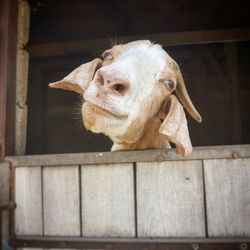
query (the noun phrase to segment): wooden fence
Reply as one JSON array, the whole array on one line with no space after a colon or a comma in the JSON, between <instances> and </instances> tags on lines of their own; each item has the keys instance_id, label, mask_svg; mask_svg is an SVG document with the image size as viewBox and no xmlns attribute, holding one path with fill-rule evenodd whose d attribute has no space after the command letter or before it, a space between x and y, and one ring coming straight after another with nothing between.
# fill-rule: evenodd
<instances>
[{"instance_id":1,"label":"wooden fence","mask_svg":"<svg viewBox=\"0 0 250 250\"><path fill-rule=\"evenodd\" d=\"M71 237L75 239L89 237L141 239L159 238L164 239L181 238L212 239L219 237L250 238L250 144L240 146L231 146L200 148L196 148L190 158L183 158L178 155L175 150L156 150L129 152L51 155L7 157L15 171L15 200L16 204L14 230L17 238L25 236L34 236L40 239L48 237Z\"/></svg>"}]
</instances>

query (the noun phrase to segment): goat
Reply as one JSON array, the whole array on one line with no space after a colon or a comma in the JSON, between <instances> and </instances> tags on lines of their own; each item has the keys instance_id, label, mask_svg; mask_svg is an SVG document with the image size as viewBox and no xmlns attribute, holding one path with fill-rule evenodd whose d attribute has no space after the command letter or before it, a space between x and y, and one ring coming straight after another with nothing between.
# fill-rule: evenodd
<instances>
[{"instance_id":1,"label":"goat","mask_svg":"<svg viewBox=\"0 0 250 250\"><path fill-rule=\"evenodd\" d=\"M169 141L175 144L178 151L182 156L188 156L192 151L192 147L183 106L196 121L200 122L203 120L192 103L187 92L181 72L176 62L164 51L160 45L152 43L147 40L140 40L120 45L116 45L102 54L101 58L97 58L87 63L80 66L60 81L49 84L50 87L73 91L83 95L84 102L82 106L82 114L84 126L89 130L95 133L103 133L109 137L113 142L112 151L121 150L129 150L153 148L170 148ZM175 91L177 98L173 93Z\"/></svg>"}]
</instances>

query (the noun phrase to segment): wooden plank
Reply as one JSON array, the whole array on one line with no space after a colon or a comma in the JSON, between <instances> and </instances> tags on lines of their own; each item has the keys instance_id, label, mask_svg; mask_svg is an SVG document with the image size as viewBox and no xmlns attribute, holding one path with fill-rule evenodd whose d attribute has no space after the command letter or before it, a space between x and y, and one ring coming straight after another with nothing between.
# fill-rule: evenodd
<instances>
[{"instance_id":1,"label":"wooden plank","mask_svg":"<svg viewBox=\"0 0 250 250\"><path fill-rule=\"evenodd\" d=\"M10 171L9 169L10 165L9 163L1 162L0 163L0 206L2 206L9 203L10 194L9 193L9 187ZM0 232L2 232L3 240L7 241L8 237L9 227L9 222L8 213L3 213L2 218L0 218L0 220L2 219L2 228L0 228Z\"/></svg>"},{"instance_id":2,"label":"wooden plank","mask_svg":"<svg viewBox=\"0 0 250 250\"><path fill-rule=\"evenodd\" d=\"M0 161L6 153L10 154L14 154L14 134L15 118L14 114L15 108L15 74L16 60L15 62L16 54L15 55L16 47L16 37L17 15L18 1L16 0L10 1L6 0L2 0L0 3ZM8 108L8 112L6 112L7 106Z\"/></svg>"},{"instance_id":3,"label":"wooden plank","mask_svg":"<svg viewBox=\"0 0 250 250\"><path fill-rule=\"evenodd\" d=\"M216 238L212 239L202 238L160 238L154 239L150 238L146 239L130 238L82 238L70 238L66 239L51 237L47 238L31 237L19 237L15 240L14 245L16 247L20 247L25 246L34 247L43 246L47 248L56 247L63 245L65 248L86 249L120 249L127 250L136 249L140 250L159 249L176 249L180 250L193 249L218 249L222 250L237 249L246 249L247 245L250 241L250 239L246 238Z\"/></svg>"},{"instance_id":4,"label":"wooden plank","mask_svg":"<svg viewBox=\"0 0 250 250\"><path fill-rule=\"evenodd\" d=\"M88 239L82 238L75 239L71 239L49 238L50 239L22 237L15 241L14 246L20 247L24 246L28 246L37 247L42 245L47 248L56 247L60 246L63 244L65 248L84 249L91 249L95 250L100 249L117 249L128 250L135 249L139 250L160 249L169 249L173 250L176 249L180 250L193 249L218 249L222 250L247 249L248 243L250 243L250 239L241 238L241 239L234 238L228 239L216 239L196 238L174 239L144 239L110 238L101 239L97 238Z\"/></svg>"},{"instance_id":5,"label":"wooden plank","mask_svg":"<svg viewBox=\"0 0 250 250\"><path fill-rule=\"evenodd\" d=\"M46 108L45 107L46 101L45 97L46 93L44 90L44 86L45 85L41 84L42 80L42 73L37 66L39 63L35 61L30 62L30 67L29 84L30 82L29 89L27 98L29 101L29 107L36 107L36 109L29 109L29 113L27 123L33 125L27 127L27 149L26 147L27 152L31 151L30 148L32 148L32 152L35 154L39 152L45 152L46 147L45 142L42 137L46 134L46 118L45 113ZM47 165L44 162L43 164ZM39 143L35 142L39 141ZM30 132L33 131L33 133Z\"/></svg>"},{"instance_id":6,"label":"wooden plank","mask_svg":"<svg viewBox=\"0 0 250 250\"><path fill-rule=\"evenodd\" d=\"M4 35L7 32L5 31L7 19L6 18L6 11L4 11L4 8L7 1L0 1L0 160L2 160L5 154L5 127L6 97L6 60L5 62L6 56L6 48L7 44L6 39Z\"/></svg>"},{"instance_id":7,"label":"wooden plank","mask_svg":"<svg viewBox=\"0 0 250 250\"><path fill-rule=\"evenodd\" d=\"M135 236L135 216L134 201L133 164L111 164L109 165L85 166L81 167L82 175L82 226L83 236L106 237L131 237Z\"/></svg>"},{"instance_id":8,"label":"wooden plank","mask_svg":"<svg viewBox=\"0 0 250 250\"><path fill-rule=\"evenodd\" d=\"M88 153L61 154L39 155L13 156L6 157L5 159L12 162L12 165L16 167L27 166L38 164L42 165L51 166L49 165L57 166L79 164L95 164L118 163L146 162L178 161L192 160L207 159L217 159L226 158L230 159L235 158L241 158L250 157L250 145L233 145L229 146L219 146L199 147L195 147L190 157L183 157L179 155L175 149L151 150L125 151L110 152Z\"/></svg>"},{"instance_id":9,"label":"wooden plank","mask_svg":"<svg viewBox=\"0 0 250 250\"><path fill-rule=\"evenodd\" d=\"M42 226L42 201L41 178L41 167L31 167L29 168L20 168L16 169L15 182L15 201L17 205L15 212L15 233L18 235L42 235L43 231Z\"/></svg>"},{"instance_id":10,"label":"wooden plank","mask_svg":"<svg viewBox=\"0 0 250 250\"><path fill-rule=\"evenodd\" d=\"M24 46L28 43L29 37L30 12L29 5L27 0L20 0L19 3L18 16L17 39L17 46L16 65L17 63L16 72L16 107L15 114L16 118L15 127L15 154L21 155L25 154L26 149L27 133L26 134L27 128L27 109L28 111L27 102L28 83L29 65L29 55L27 51L23 50ZM30 123L29 126L33 126Z\"/></svg>"},{"instance_id":11,"label":"wooden plank","mask_svg":"<svg viewBox=\"0 0 250 250\"><path fill-rule=\"evenodd\" d=\"M250 236L250 159L235 159L231 160L221 159L219 160L205 160L204 163L206 194L207 213L208 231L208 235L211 237L243 237Z\"/></svg>"},{"instance_id":12,"label":"wooden plank","mask_svg":"<svg viewBox=\"0 0 250 250\"><path fill-rule=\"evenodd\" d=\"M44 235L75 236L80 236L80 205L79 182L79 173L78 166L72 166L69 168L68 167L56 167L43 167L43 188L44 210Z\"/></svg>"},{"instance_id":13,"label":"wooden plank","mask_svg":"<svg viewBox=\"0 0 250 250\"><path fill-rule=\"evenodd\" d=\"M95 250L99 249L132 250L151 250L149 249L172 250L201 249L228 250L243 249L247 249L247 244L250 243L250 238L216 238L212 239L202 238L159 238L155 239L149 238L146 239L144 238L84 238L79 237L77 238L72 238L64 239L66 238L44 237L19 237L15 240L14 245L16 247L20 247L24 246L35 247L43 246L48 249L54 247L54 248L59 247L63 245L65 248L84 249L91 249Z\"/></svg>"},{"instance_id":14,"label":"wooden plank","mask_svg":"<svg viewBox=\"0 0 250 250\"><path fill-rule=\"evenodd\" d=\"M205 226L204 203L203 190L202 167L202 161L172 161L174 162L154 163L137 163L137 200L138 236L140 237L200 237L205 236Z\"/></svg>"},{"instance_id":15,"label":"wooden plank","mask_svg":"<svg viewBox=\"0 0 250 250\"><path fill-rule=\"evenodd\" d=\"M239 78L238 69L239 71L238 62L238 56L237 43L229 43L225 44L225 51L227 58L227 73L228 77L230 80L231 99L232 115L233 116L232 123L233 130L232 131L232 142L233 144L237 144L242 143L241 121L241 105L239 98Z\"/></svg>"},{"instance_id":16,"label":"wooden plank","mask_svg":"<svg viewBox=\"0 0 250 250\"><path fill-rule=\"evenodd\" d=\"M83 245L89 243L106 244L105 249L117 249L107 246L108 244L117 243L132 243L137 244L150 243L154 244L167 243L191 243L189 244L195 243L199 244L212 243L250 243L250 238L235 237L217 238L219 237L208 238L200 237L196 237L166 238L162 238L157 237L157 238L152 237L148 238L136 238L120 237L122 238L116 237L54 237L48 236L50 237L30 236L17 236L14 240L14 246L18 245L23 244L27 242L29 246L33 245L40 246L37 244L45 244L48 246L52 244L55 246L69 243L71 246L75 243L76 247L78 244L78 248L83 248ZM150 247L145 249L151 249ZM207 249L212 249L210 248L204 248ZM217 250L218 248L214 248Z\"/></svg>"},{"instance_id":17,"label":"wooden plank","mask_svg":"<svg viewBox=\"0 0 250 250\"><path fill-rule=\"evenodd\" d=\"M5 98L6 104L5 125L6 126L5 133L6 137L5 138L5 155L14 154L15 144L15 116L16 84L16 58L17 36L17 30L18 4L18 0L9 1L7 0L2 0L5 2L5 6L4 10L6 20L3 26L4 28L3 39L5 39L5 50L3 54L4 58L4 64L5 64L3 73L4 75L4 83L6 87L6 94Z\"/></svg>"},{"instance_id":18,"label":"wooden plank","mask_svg":"<svg viewBox=\"0 0 250 250\"><path fill-rule=\"evenodd\" d=\"M130 36L123 36L119 38L124 43L136 40L140 40L147 39L161 44L164 46L172 46L181 45L196 44L234 41L241 41L250 40L250 30L246 28L239 29L231 29L211 30L191 31L170 33L150 34ZM31 45L27 48L29 52L31 57L43 57L65 55L87 52L92 52L101 51L110 48L110 39L90 39L92 40L69 41L53 43L41 44L35 45Z\"/></svg>"},{"instance_id":19,"label":"wooden plank","mask_svg":"<svg viewBox=\"0 0 250 250\"><path fill-rule=\"evenodd\" d=\"M6 149L6 155L15 154L15 125L16 119L15 114L16 108L15 110L16 96L16 63L17 52L16 54L17 48L17 34L18 12L18 0L9 1L9 18L8 23L9 21L8 34L8 48L7 67L7 71L6 94L7 92L6 99L6 105L7 109L6 116L6 143L5 141Z\"/></svg>"}]
</instances>

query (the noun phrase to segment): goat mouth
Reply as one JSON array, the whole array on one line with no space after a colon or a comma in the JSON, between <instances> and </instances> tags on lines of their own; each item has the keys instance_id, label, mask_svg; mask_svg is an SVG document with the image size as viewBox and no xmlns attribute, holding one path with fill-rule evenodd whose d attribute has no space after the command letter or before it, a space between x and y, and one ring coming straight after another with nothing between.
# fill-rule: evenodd
<instances>
[{"instance_id":1,"label":"goat mouth","mask_svg":"<svg viewBox=\"0 0 250 250\"><path fill-rule=\"evenodd\" d=\"M106 108L100 106L92 103L88 101L86 101L86 104L90 107L92 112L96 114L112 118L125 119L127 118L127 115L120 115L114 112L110 112L112 111L106 109Z\"/></svg>"}]
</instances>

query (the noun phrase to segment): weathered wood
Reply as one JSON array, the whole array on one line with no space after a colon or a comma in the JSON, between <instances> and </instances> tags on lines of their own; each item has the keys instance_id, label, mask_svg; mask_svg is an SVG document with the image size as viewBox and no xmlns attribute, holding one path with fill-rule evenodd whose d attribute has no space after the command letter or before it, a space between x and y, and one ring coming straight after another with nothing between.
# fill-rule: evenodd
<instances>
[{"instance_id":1,"label":"weathered wood","mask_svg":"<svg viewBox=\"0 0 250 250\"><path fill-rule=\"evenodd\" d=\"M239 68L238 63L238 56L237 43L229 43L225 44L225 51L227 58L227 74L230 80L231 99L232 115L233 116L232 123L232 140L233 144L241 143L241 138L242 134L241 129L242 126L241 121L241 112L239 96L239 77L238 72Z\"/></svg>"},{"instance_id":2,"label":"weathered wood","mask_svg":"<svg viewBox=\"0 0 250 250\"><path fill-rule=\"evenodd\" d=\"M5 47L3 53L1 57L3 56L3 64L0 63L0 68L3 67L3 72L0 72L0 77L3 78L4 83L6 87L6 94L5 98L6 104L6 109L5 120L4 118L6 128L5 131L6 136L5 141L5 155L14 154L15 140L15 110L16 76L16 58L17 36L17 27L18 5L18 0L14 0L10 1L6 0L3 0L5 7L4 5L3 11L5 15L5 19L3 25L4 32L0 36L2 36L5 41ZM1 77L1 73L4 75Z\"/></svg>"},{"instance_id":3,"label":"weathered wood","mask_svg":"<svg viewBox=\"0 0 250 250\"><path fill-rule=\"evenodd\" d=\"M135 218L134 201L133 164L109 164L111 165L88 166L84 166L81 168L82 174L82 228L83 236L106 237L131 237L135 236Z\"/></svg>"},{"instance_id":4,"label":"weathered wood","mask_svg":"<svg viewBox=\"0 0 250 250\"><path fill-rule=\"evenodd\" d=\"M23 155L25 154L26 146L26 142L27 120L28 109L27 105L23 105L23 106L16 105L16 114L15 121L16 119L15 134L15 155Z\"/></svg>"},{"instance_id":5,"label":"weathered wood","mask_svg":"<svg viewBox=\"0 0 250 250\"><path fill-rule=\"evenodd\" d=\"M44 235L55 235L80 236L80 210L79 179L79 173L78 166L71 166L70 168L64 167L56 167L52 168L44 167L43 170L43 189L44 211Z\"/></svg>"},{"instance_id":6,"label":"weathered wood","mask_svg":"<svg viewBox=\"0 0 250 250\"><path fill-rule=\"evenodd\" d=\"M119 249L128 250L135 249L139 250L160 249L176 249L180 250L193 249L218 249L223 250L246 249L250 239L242 238L217 238L213 239L201 238L176 238L172 239L166 238L161 239L157 238L157 239L152 238L148 239L128 238L67 238L69 239L54 237L47 238L35 237L19 237L13 241L13 246L18 247L28 246L29 247L35 247L44 246L44 248L57 248L63 245L64 248L85 249Z\"/></svg>"},{"instance_id":7,"label":"weathered wood","mask_svg":"<svg viewBox=\"0 0 250 250\"><path fill-rule=\"evenodd\" d=\"M192 44L213 43L220 42L237 41L241 41L250 40L250 33L249 29L240 28L242 29L207 30L195 31L178 32L172 33L150 34L130 36L124 36L119 38L123 43L136 40L148 39L156 42L161 44L165 46L171 46ZM55 56L87 52L92 52L101 51L106 49L110 47L110 39L90 39L92 40L71 41L33 45L32 45L27 48L32 58L33 57L38 57Z\"/></svg>"},{"instance_id":8,"label":"weathered wood","mask_svg":"<svg viewBox=\"0 0 250 250\"><path fill-rule=\"evenodd\" d=\"M200 237L205 236L205 226L204 203L203 190L202 167L202 161L181 161L177 162L173 161L172 162L156 163L137 163L137 200L138 236L141 237Z\"/></svg>"},{"instance_id":9,"label":"weathered wood","mask_svg":"<svg viewBox=\"0 0 250 250\"><path fill-rule=\"evenodd\" d=\"M28 242L33 245L35 244L48 242L47 244L51 243L55 246L64 243L72 243L70 244L77 243L101 243L105 244L114 243L139 243L137 244L144 243L198 243L196 244L203 243L244 243L250 242L250 238L235 237L225 238L215 237L211 238L195 237L168 238L156 238L152 237L148 238L136 238L120 237L122 238L116 237L67 237L69 238L63 237L54 237L48 236L50 237L30 236L17 236L15 240L17 240L16 244L24 244L24 242ZM106 248L111 248L110 246ZM112 248L115 249L117 248ZM205 248L208 249L210 248Z\"/></svg>"},{"instance_id":10,"label":"weathered wood","mask_svg":"<svg viewBox=\"0 0 250 250\"><path fill-rule=\"evenodd\" d=\"M240 238L221 238L217 239L197 238L170 238L156 239L152 238L148 239L128 238L72 238L46 237L19 237L12 243L16 247L21 247L26 246L31 247L37 247L42 246L45 248L57 248L63 245L65 248L86 249L92 249L96 250L107 249L138 250L161 249L172 250L176 249L180 250L193 249L213 249L228 250L243 249L247 249L247 245L250 241L250 239Z\"/></svg>"},{"instance_id":11,"label":"weathered wood","mask_svg":"<svg viewBox=\"0 0 250 250\"><path fill-rule=\"evenodd\" d=\"M28 74L29 56L27 51L23 50L24 46L28 43L29 34L30 11L28 2L25 0L19 0L18 18L17 39L17 56L16 79L16 109L15 114L16 118L15 131L15 154L21 155L25 154L26 146L27 117L27 103L26 105L27 100L28 80Z\"/></svg>"},{"instance_id":12,"label":"weathered wood","mask_svg":"<svg viewBox=\"0 0 250 250\"><path fill-rule=\"evenodd\" d=\"M250 200L250 159L236 159L230 160L222 159L220 160L205 160L204 163L205 178L207 211L208 233L209 237L243 237L250 236L250 206L249 208Z\"/></svg>"},{"instance_id":13,"label":"weathered wood","mask_svg":"<svg viewBox=\"0 0 250 250\"><path fill-rule=\"evenodd\" d=\"M6 1L1 1L0 4L0 56L0 160L2 160L5 154L5 122L6 102L6 66L5 62L6 54L6 45L7 45L4 34L6 31L5 32L6 18L6 13L4 10L4 6L5 8Z\"/></svg>"},{"instance_id":14,"label":"weathered wood","mask_svg":"<svg viewBox=\"0 0 250 250\"><path fill-rule=\"evenodd\" d=\"M9 164L10 163L0 162L0 206L2 206L6 204L8 204L10 195L9 194L9 179L10 175ZM8 213L4 213L3 215L2 222L3 223L2 225L0 224L2 227L0 230L1 231L2 229L2 235L4 240L7 240L9 225L8 227L9 222ZM1 217L0 219L1 221Z\"/></svg>"},{"instance_id":15,"label":"weathered wood","mask_svg":"<svg viewBox=\"0 0 250 250\"><path fill-rule=\"evenodd\" d=\"M14 116L15 104L14 106L15 94L15 70L16 64L15 60L16 40L17 10L17 0L10 1L6 0L2 0L0 3L0 161L6 153L13 154L14 150L14 127L15 123Z\"/></svg>"},{"instance_id":16,"label":"weathered wood","mask_svg":"<svg viewBox=\"0 0 250 250\"><path fill-rule=\"evenodd\" d=\"M28 91L28 95L27 99L29 100L29 107L34 106L37 108L35 110L31 109L29 109L28 121L26 122L31 125L31 116L34 121L34 123L32 123L32 128L28 125L27 132L27 149L25 150L29 151L29 141L33 140L36 142L31 145L34 153L43 152L45 151L46 146L44 140L40 139L45 135L46 124L45 109L45 97L46 93L43 91L44 85L43 87L40 83L42 78L42 73L36 66L36 62L32 62L30 65L29 83L30 83L32 90L32 97L30 91ZM33 137L30 138L30 130L34 130L34 132Z\"/></svg>"},{"instance_id":17,"label":"weathered wood","mask_svg":"<svg viewBox=\"0 0 250 250\"><path fill-rule=\"evenodd\" d=\"M15 201L17 205L15 212L15 233L19 235L42 235L43 231L42 226L42 193L41 186L42 188L41 181L41 167L31 167L29 168L20 168L16 169L15 182Z\"/></svg>"},{"instance_id":18,"label":"weathered wood","mask_svg":"<svg viewBox=\"0 0 250 250\"><path fill-rule=\"evenodd\" d=\"M58 166L76 164L95 164L118 163L146 162L178 161L206 159L217 159L226 158L230 159L235 158L240 158L250 157L250 145L234 145L230 146L221 146L199 147L195 147L190 157L181 157L175 149L155 150L122 151L114 152L86 153L65 154L47 155L38 155L16 156L12 156L6 157L6 160L11 161L14 167L38 165L43 165L50 166L48 165Z\"/></svg>"}]
</instances>

